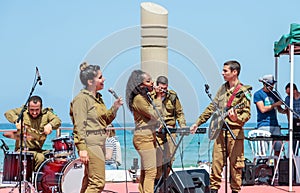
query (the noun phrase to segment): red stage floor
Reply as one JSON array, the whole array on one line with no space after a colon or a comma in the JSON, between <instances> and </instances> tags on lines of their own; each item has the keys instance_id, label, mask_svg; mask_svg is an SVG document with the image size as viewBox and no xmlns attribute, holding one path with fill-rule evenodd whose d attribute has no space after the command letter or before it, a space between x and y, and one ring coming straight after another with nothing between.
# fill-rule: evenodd
<instances>
[{"instance_id":1,"label":"red stage floor","mask_svg":"<svg viewBox=\"0 0 300 193\"><path fill-rule=\"evenodd\" d=\"M104 193L138 193L138 183L128 182L126 186L126 182L121 182L117 183L117 182L113 183L107 182L106 184ZM279 186L259 185L255 185L251 186L243 186L241 191L239 192L242 193L279 193L290 192L288 186ZM11 190L11 188L5 187L7 188L4 187L0 188L0 193L9 193ZM291 192L296 192L300 193L300 186L293 186ZM225 186L224 180L222 186L218 193L225 193ZM18 193L19 191L20 190L16 189L11 193ZM228 193L232 193L231 192L229 185L228 186Z\"/></svg>"},{"instance_id":2,"label":"red stage floor","mask_svg":"<svg viewBox=\"0 0 300 193\"><path fill-rule=\"evenodd\" d=\"M239 192L242 193L280 193L289 192L289 187L287 186L279 186L259 185L254 185L252 186L243 186L241 191ZM126 193L126 183L106 183L105 189L107 193ZM128 192L129 193L138 193L138 188L137 190L138 184L136 183L129 182L128 184L127 182ZM300 193L300 186L292 186L293 190L292 192ZM225 183L224 180L221 188L219 191L219 193L225 193ZM231 193L231 190L228 184L227 192L230 193Z\"/></svg>"}]
</instances>

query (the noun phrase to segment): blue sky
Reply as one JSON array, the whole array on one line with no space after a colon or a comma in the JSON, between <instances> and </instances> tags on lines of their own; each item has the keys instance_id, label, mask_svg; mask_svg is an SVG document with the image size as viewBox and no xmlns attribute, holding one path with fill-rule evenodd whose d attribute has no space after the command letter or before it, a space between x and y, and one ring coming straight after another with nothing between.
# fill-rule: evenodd
<instances>
[{"instance_id":1,"label":"blue sky","mask_svg":"<svg viewBox=\"0 0 300 193\"><path fill-rule=\"evenodd\" d=\"M42 77L43 86L37 85L34 94L40 95L44 100L44 106L51 106L64 122L70 122L69 114L69 104L73 97L78 75L78 65L94 51L101 62L107 52L119 47L121 42L115 40L110 43L103 43L117 33L125 34L127 29L138 28L140 24L140 5L141 1L134 0L126 1L79 1L69 0L61 1L55 0L39 1L27 0L25 1L0 1L0 27L1 85L0 123L7 123L3 115L6 110L20 106L26 101L33 83L36 65ZM253 86L253 92L261 88L261 83L257 80L265 74L274 74L273 44L284 34L289 33L290 23L300 23L299 1L295 0L289 1L289 5L284 5L282 1L277 0L271 1L237 1L200 1L196 0L186 1L157 0L152 2L159 4L168 10L168 20L171 32L181 32L192 38L206 50L211 60L206 66L204 58L200 66L200 74L195 73L193 61L183 53L175 52L180 50L180 45L187 46L185 41L176 35L170 36L170 46L169 61L173 66L169 73L171 89L179 90L179 95L184 107L188 122L193 122L208 104L209 100L204 91L204 84L216 85L215 83L206 81L214 76L218 84L222 80L221 71L224 62L231 59L237 59L242 65L240 79L243 83ZM108 107L112 102L112 98L106 90L112 86L122 96L124 91L118 82L126 82L126 78L131 70L137 67L140 61L139 48L136 44L131 42L134 46L114 55L107 64L99 64L102 68L106 81L105 90L101 91ZM284 87L290 78L288 56L282 56L279 60L278 90L284 99ZM205 68L215 68L219 70L214 74L201 74ZM194 93L188 93L181 91L181 87L186 87L186 82L188 82ZM252 117L250 122L256 122L256 110L252 102ZM295 57L295 72L299 72L299 58ZM278 115L280 122L286 122L286 116ZM195 58L200 50L190 50ZM300 86L300 78L295 75L295 82ZM98 53L96 48L104 45L103 51ZM131 116L126 109L126 116L131 120ZM133 37L134 41L140 37ZM121 110L118 116L122 116ZM121 117L117 120L122 121Z\"/></svg>"}]
</instances>

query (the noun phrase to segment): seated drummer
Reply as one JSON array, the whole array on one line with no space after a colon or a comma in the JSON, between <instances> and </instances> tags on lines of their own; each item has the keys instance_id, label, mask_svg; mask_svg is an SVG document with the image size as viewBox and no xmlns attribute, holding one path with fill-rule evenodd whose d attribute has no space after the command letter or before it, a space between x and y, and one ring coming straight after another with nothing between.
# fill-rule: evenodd
<instances>
[{"instance_id":1,"label":"seated drummer","mask_svg":"<svg viewBox=\"0 0 300 193\"><path fill-rule=\"evenodd\" d=\"M53 112L52 108L46 108L42 109L42 101L41 97L37 96L32 96L29 100L26 109L23 114L23 122L26 129L26 147L28 151L34 154L34 171L37 171L40 165L45 159L44 153L50 152L42 149L42 148L47 136L54 130L58 129L61 124L61 120ZM5 116L10 123L15 123L19 135L21 128L20 122L17 122L19 115L21 112L23 107L12 109L5 112ZM11 132L5 132L4 136L16 139L15 146L15 151L20 151L20 138L15 134ZM24 141L22 145L24 148Z\"/></svg>"}]
</instances>

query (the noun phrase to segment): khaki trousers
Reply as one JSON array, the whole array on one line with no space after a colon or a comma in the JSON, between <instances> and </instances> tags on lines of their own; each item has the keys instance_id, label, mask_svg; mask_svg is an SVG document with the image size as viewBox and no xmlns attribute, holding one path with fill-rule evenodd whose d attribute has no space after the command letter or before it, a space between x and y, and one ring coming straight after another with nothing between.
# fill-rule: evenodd
<instances>
[{"instance_id":1,"label":"khaki trousers","mask_svg":"<svg viewBox=\"0 0 300 193\"><path fill-rule=\"evenodd\" d=\"M237 191L241 190L242 180L242 169L244 166L244 139L237 138L235 141L232 137L228 131L227 150L227 155L229 158L229 163L228 167L230 168L230 186L232 190ZM212 170L210 176L210 189L219 189L221 185L221 181L223 168L227 159L225 156L225 146L224 142L225 136L226 131L221 131L219 136L216 140L214 144L212 158L213 158L212 163ZM240 133L239 129L232 129L233 132L236 136Z\"/></svg>"},{"instance_id":2,"label":"khaki trousers","mask_svg":"<svg viewBox=\"0 0 300 193\"><path fill-rule=\"evenodd\" d=\"M157 172L156 179L159 179L162 175L163 171L162 169L163 167L167 167L165 178L166 177L169 175L170 171L170 167L172 167L172 164L175 159L173 156L172 160L170 159L173 154L175 150L175 145L172 141L171 137L167 134L166 133L167 138L167 142L165 145L163 139L163 135L161 135L157 136L157 140L160 145L160 148L158 144L157 147ZM176 142L176 134L171 134L175 142ZM168 165L166 166L164 165Z\"/></svg>"},{"instance_id":3,"label":"khaki trousers","mask_svg":"<svg viewBox=\"0 0 300 193\"><path fill-rule=\"evenodd\" d=\"M145 129L143 130L136 130L134 134L133 141L134 146L138 153L139 153L141 160L141 169L139 186L138 188L140 193L153 193L154 191L154 182L156 175L156 151L155 132L154 134L151 130Z\"/></svg>"},{"instance_id":4,"label":"khaki trousers","mask_svg":"<svg viewBox=\"0 0 300 193\"><path fill-rule=\"evenodd\" d=\"M104 188L105 184L105 162L104 151L103 146L92 146L88 147L87 152L88 150L89 162L85 166L84 176L82 182L82 187L80 193L97 193L101 192Z\"/></svg>"}]
</instances>

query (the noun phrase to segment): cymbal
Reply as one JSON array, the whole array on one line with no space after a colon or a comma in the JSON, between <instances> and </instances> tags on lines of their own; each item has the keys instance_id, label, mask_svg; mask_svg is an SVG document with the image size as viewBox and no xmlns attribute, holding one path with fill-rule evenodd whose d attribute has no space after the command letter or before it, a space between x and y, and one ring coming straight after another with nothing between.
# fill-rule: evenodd
<instances>
[{"instance_id":1,"label":"cymbal","mask_svg":"<svg viewBox=\"0 0 300 193\"><path fill-rule=\"evenodd\" d=\"M16 131L7 131L9 132L4 132L3 135L4 137L16 140L20 140L20 132ZM28 134L24 134L24 136L26 139L27 140L34 140L35 138L31 135L27 133Z\"/></svg>"}]
</instances>

